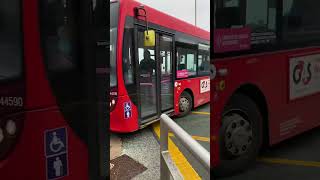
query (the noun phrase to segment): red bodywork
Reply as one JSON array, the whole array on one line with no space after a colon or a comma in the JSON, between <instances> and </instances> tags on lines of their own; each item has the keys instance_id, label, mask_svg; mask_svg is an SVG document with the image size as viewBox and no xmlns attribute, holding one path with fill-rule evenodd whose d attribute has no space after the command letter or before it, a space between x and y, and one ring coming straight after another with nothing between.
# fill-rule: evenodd
<instances>
[{"instance_id":1,"label":"red bodywork","mask_svg":"<svg viewBox=\"0 0 320 180\"><path fill-rule=\"evenodd\" d=\"M139 118L138 111L138 107L133 104L129 97L123 80L122 65L122 57L123 35L125 20L127 16L134 17L134 8L140 6L141 3L131 0L120 0L119 19L118 24L117 55L117 78L118 82L117 93L118 91L117 103L114 109L110 114L110 130L117 132L132 132L140 129L138 118ZM163 13L152 8L147 6L144 6L147 12L149 22L187 34L196 37L204 39L210 41L210 33L204 30L178 19ZM187 80L180 80L177 82L181 82L181 89L189 88L193 92L195 101L195 107L199 105L204 103L209 102L210 93L204 93L203 96L198 94L200 85L197 82L205 77L200 78L194 78L196 82L192 82L191 79ZM132 116L128 119L124 119L124 106L123 108L125 102L131 102L132 106ZM178 102L178 97L182 91L177 92L175 87L175 95L174 99L175 109L175 114L179 114L179 109L177 108ZM203 100L205 97L207 100Z\"/></svg>"},{"instance_id":2,"label":"red bodywork","mask_svg":"<svg viewBox=\"0 0 320 180\"><path fill-rule=\"evenodd\" d=\"M219 131L221 124L221 115L226 104L230 98L237 90L245 85L250 85L262 94L266 103L267 121L264 128L268 133L269 144L273 145L291 137L320 125L319 117L319 113L317 105L320 100L320 94L318 93L294 100L290 100L289 71L289 58L305 56L312 54L320 54L320 47L312 47L303 49L287 50L269 53L264 53L253 55L242 56L234 58L216 59L213 62L217 70L222 69L227 69L228 73L225 77L217 76L211 83L211 90L212 94L211 99L212 104L211 109L211 163L214 168L219 164L219 146L218 142L219 136ZM281 127L287 126L286 128L292 128L286 133L281 133ZM225 88L219 88L219 83L225 80ZM290 121L292 126L289 127Z\"/></svg>"},{"instance_id":3,"label":"red bodywork","mask_svg":"<svg viewBox=\"0 0 320 180\"><path fill-rule=\"evenodd\" d=\"M174 93L175 91L174 97L175 111L175 115L178 115L179 113L179 98L182 92L186 90L190 92L192 92L193 98L193 107L197 107L204 104L209 102L210 100L210 91L202 93L200 91L200 85L201 87L200 81L203 80L208 80L209 82L210 77L208 76L206 77L201 77L193 78L182 80L176 80L175 82L179 84L178 86L174 88ZM181 86L180 84L181 82Z\"/></svg>"},{"instance_id":4,"label":"red bodywork","mask_svg":"<svg viewBox=\"0 0 320 180\"><path fill-rule=\"evenodd\" d=\"M88 155L87 148L83 142L79 139L68 125L58 107L48 82L42 55L42 50L40 46L38 7L38 0L23 0L23 23L24 49L25 83L26 89L24 107L24 111L13 115L23 118L24 124L20 137L16 145L6 159L0 161L0 171L1 179L12 180L19 179L42 180L47 179L46 174L46 165L44 137L46 130L54 129L62 127L67 127L68 147L67 151L68 157L68 176L62 178L68 180L75 180L88 179Z\"/></svg>"}]
</instances>

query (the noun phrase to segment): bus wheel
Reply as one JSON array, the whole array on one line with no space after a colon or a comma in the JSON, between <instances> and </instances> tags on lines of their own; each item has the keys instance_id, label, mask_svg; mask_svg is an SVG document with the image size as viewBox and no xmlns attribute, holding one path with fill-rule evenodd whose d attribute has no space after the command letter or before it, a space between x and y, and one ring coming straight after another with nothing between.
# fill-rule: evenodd
<instances>
[{"instance_id":1,"label":"bus wheel","mask_svg":"<svg viewBox=\"0 0 320 180\"><path fill-rule=\"evenodd\" d=\"M262 144L262 123L263 119L259 109L255 103L248 97L244 95L240 94L235 94L225 108L222 118L222 125L220 131L219 137L220 155L220 165L216 169L214 173L217 176L228 176L239 172L244 170L254 163Z\"/></svg>"},{"instance_id":2,"label":"bus wheel","mask_svg":"<svg viewBox=\"0 0 320 180\"><path fill-rule=\"evenodd\" d=\"M180 112L179 117L182 117L186 115L191 111L193 103L192 98L190 94L188 92L184 91L180 96L179 101L179 110Z\"/></svg>"}]
</instances>

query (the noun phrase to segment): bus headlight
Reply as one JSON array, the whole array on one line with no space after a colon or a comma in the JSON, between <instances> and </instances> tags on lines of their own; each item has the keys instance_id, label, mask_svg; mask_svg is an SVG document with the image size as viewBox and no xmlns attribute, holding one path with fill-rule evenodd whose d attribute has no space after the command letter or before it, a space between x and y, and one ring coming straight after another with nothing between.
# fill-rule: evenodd
<instances>
[{"instance_id":1,"label":"bus headlight","mask_svg":"<svg viewBox=\"0 0 320 180\"><path fill-rule=\"evenodd\" d=\"M110 92L110 111L113 111L117 103L117 101L118 93L116 88L112 88Z\"/></svg>"},{"instance_id":2,"label":"bus headlight","mask_svg":"<svg viewBox=\"0 0 320 180\"><path fill-rule=\"evenodd\" d=\"M110 111L113 111L116 105L117 101L116 97L111 97L110 102Z\"/></svg>"},{"instance_id":3,"label":"bus headlight","mask_svg":"<svg viewBox=\"0 0 320 180\"><path fill-rule=\"evenodd\" d=\"M20 117L24 115L22 114L17 117L12 117L9 119L0 119L0 161L6 158L10 153L14 151L15 146L17 143L20 136L22 132L23 126L23 119L24 118Z\"/></svg>"},{"instance_id":4,"label":"bus headlight","mask_svg":"<svg viewBox=\"0 0 320 180\"><path fill-rule=\"evenodd\" d=\"M5 126L6 130L6 132L10 135L12 136L16 134L17 126L16 128L16 123L12 120L8 120L6 124L6 128Z\"/></svg>"}]
</instances>

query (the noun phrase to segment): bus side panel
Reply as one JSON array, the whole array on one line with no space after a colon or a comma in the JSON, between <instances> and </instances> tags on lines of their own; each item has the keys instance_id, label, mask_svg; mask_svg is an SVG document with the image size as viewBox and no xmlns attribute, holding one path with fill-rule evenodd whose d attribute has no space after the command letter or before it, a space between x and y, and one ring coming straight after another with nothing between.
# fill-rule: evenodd
<instances>
[{"instance_id":1,"label":"bus side panel","mask_svg":"<svg viewBox=\"0 0 320 180\"><path fill-rule=\"evenodd\" d=\"M175 112L178 113L179 113L179 98L182 92L186 90L186 89L190 89L192 92L193 97L194 101L194 108L209 102L210 100L210 87L209 82L210 84L210 78L208 77L199 77L195 78L179 80L174 81L178 83L178 86L174 88L175 96ZM203 89L201 94L201 83L202 81L206 81L207 83L207 87L203 87L202 89Z\"/></svg>"},{"instance_id":2,"label":"bus side panel","mask_svg":"<svg viewBox=\"0 0 320 180\"><path fill-rule=\"evenodd\" d=\"M202 77L196 78L194 80L195 82L190 84L190 88L193 92L194 96L194 107L197 107L206 103L210 102L210 77L208 76L204 77Z\"/></svg>"},{"instance_id":3,"label":"bus side panel","mask_svg":"<svg viewBox=\"0 0 320 180\"><path fill-rule=\"evenodd\" d=\"M66 168L68 173L63 179L77 179L82 180L88 179L88 173L87 169L88 159L88 153L85 146L79 138L74 133L64 120L59 111L52 110L48 111L43 111L25 112L25 121L22 133L18 142L14 150L5 161L0 163L0 173L2 179L27 179L40 180L47 179L47 171L54 169L52 164L46 164L46 161L51 157L53 158L60 157L66 154L67 158L67 165L63 160L63 164L62 168ZM55 156L46 157L45 148L46 148L45 139L46 132L53 130L58 128L66 128L67 143L66 144L67 149L66 153L61 153Z\"/></svg>"},{"instance_id":4,"label":"bus side panel","mask_svg":"<svg viewBox=\"0 0 320 180\"><path fill-rule=\"evenodd\" d=\"M282 62L277 64L281 65L278 67L278 71L275 71L277 75L280 82L278 82L281 87L277 92L270 93L270 106L272 106L272 111L270 111L270 144L275 144L284 140L291 137L316 127L320 125L320 122L317 118L320 114L318 111L317 105L319 104L320 98L319 90L314 94L309 94L303 97L302 94L298 99L290 100L290 93L291 89L290 84L291 78L294 74L290 70L290 62L294 66L296 62L292 61L295 57L302 57L302 58L306 65L308 62L307 58L304 58L312 54L320 54L319 49L310 48L306 49L293 51L279 55L278 58L274 56L266 56L265 59L278 59ZM297 92L301 93L317 86L314 81L310 84L305 86ZM314 70L313 72L314 64L311 67L312 74L311 79L313 80L319 78L319 71L317 74ZM272 84L269 84L269 89L275 91ZM304 69L303 76L307 75L307 69ZM277 66L276 61L274 60L273 65ZM315 61L318 59L311 59L311 61Z\"/></svg>"},{"instance_id":5,"label":"bus side panel","mask_svg":"<svg viewBox=\"0 0 320 180\"><path fill-rule=\"evenodd\" d=\"M308 48L310 49L304 49L273 54L267 54L249 58L245 58L239 61L238 67L232 64L233 68L229 70L232 71L237 68L243 72L232 73L235 75L229 75L230 82L234 81L230 86L235 90L240 87L240 85L249 83L258 87L264 96L266 100L268 111L269 139L269 144L273 145L296 135L320 125L320 121L313 117L319 117L320 114L316 111L316 106L320 99L319 93L314 95L309 95L294 101L289 100L290 87L289 86L290 77L289 66L290 57L296 57L298 54L304 56L316 52L316 49ZM238 75L242 73L246 74L244 76Z\"/></svg>"},{"instance_id":6,"label":"bus side panel","mask_svg":"<svg viewBox=\"0 0 320 180\"><path fill-rule=\"evenodd\" d=\"M110 127L111 131L120 132L131 132L135 131L139 129L139 125L138 118L139 120L138 113L138 109L130 99L129 96L120 96L117 101L117 103L114 109L110 114ZM125 118L125 114L126 110L125 109L125 104L128 103L131 105L131 111L130 109L131 115L128 116L128 118Z\"/></svg>"},{"instance_id":7,"label":"bus side panel","mask_svg":"<svg viewBox=\"0 0 320 180\"><path fill-rule=\"evenodd\" d=\"M246 57L235 59L223 60L216 60L214 63L218 70L224 68L228 69L228 75L224 77L219 77L214 80L213 79L212 88L216 88L213 93L213 101L211 126L213 139L217 140L221 123L221 115L225 106L232 95L239 88L243 85L250 84L256 86L262 93L265 97L268 109L269 143L272 145L310 129L320 125L320 121L313 117L319 117L320 114L316 111L316 106L320 99L320 95L318 94L307 96L298 100L293 101L289 101L289 57L291 56L295 57L298 54L309 54L317 49L308 49L291 51L274 54ZM218 142L214 141L211 147L216 154L218 151ZM223 80L225 83L225 88L221 89L219 85ZM214 164L218 163L218 159ZM285 131L289 129L291 131Z\"/></svg>"},{"instance_id":8,"label":"bus side panel","mask_svg":"<svg viewBox=\"0 0 320 180\"><path fill-rule=\"evenodd\" d=\"M211 147L214 153L213 165L217 166L219 162L219 132L221 124L222 115L225 107L232 96L240 87L247 91L246 85L251 85L260 90L265 97L269 112L275 112L277 109L281 109L281 100L284 96L283 92L284 88L283 84L284 80L283 74L281 77L281 68L284 61L281 61L281 56L274 56L273 59L266 60L265 57L247 57L235 59L215 60L214 64L219 72L220 69L226 69L228 73L225 77L219 76L212 81L212 100L213 104L211 107L211 138L213 142ZM268 119L272 119L274 114L270 113ZM275 66L271 61L277 61ZM272 133L272 126L270 129ZM269 124L270 127L273 124Z\"/></svg>"}]
</instances>

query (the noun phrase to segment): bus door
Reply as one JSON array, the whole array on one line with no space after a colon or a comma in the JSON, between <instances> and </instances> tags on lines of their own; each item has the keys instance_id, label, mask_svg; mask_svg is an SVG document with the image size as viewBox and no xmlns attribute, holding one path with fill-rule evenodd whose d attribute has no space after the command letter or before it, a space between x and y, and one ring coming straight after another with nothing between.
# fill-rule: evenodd
<instances>
[{"instance_id":1,"label":"bus door","mask_svg":"<svg viewBox=\"0 0 320 180\"><path fill-rule=\"evenodd\" d=\"M140 106L139 111L141 122L142 124L151 121L158 119L160 117L161 113L169 111L173 109L173 80L172 65L173 67L172 58L173 40L172 36L156 33L156 45L152 47L144 47L144 30L146 29L140 28L137 33L137 73L138 91L140 101L138 106Z\"/></svg>"},{"instance_id":2,"label":"bus door","mask_svg":"<svg viewBox=\"0 0 320 180\"><path fill-rule=\"evenodd\" d=\"M174 108L173 101L174 103L173 82L173 40L172 36L164 35L165 34L160 34L158 35L159 53L159 61L160 67L157 69L160 69L159 74L160 72L160 94L159 92L160 98L160 109L161 113L169 113L173 112Z\"/></svg>"}]
</instances>

